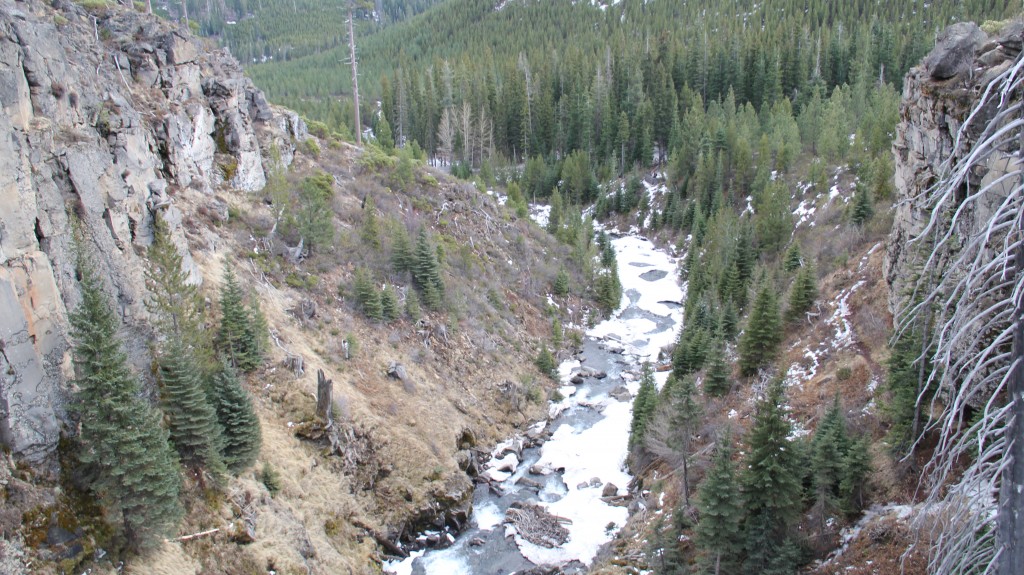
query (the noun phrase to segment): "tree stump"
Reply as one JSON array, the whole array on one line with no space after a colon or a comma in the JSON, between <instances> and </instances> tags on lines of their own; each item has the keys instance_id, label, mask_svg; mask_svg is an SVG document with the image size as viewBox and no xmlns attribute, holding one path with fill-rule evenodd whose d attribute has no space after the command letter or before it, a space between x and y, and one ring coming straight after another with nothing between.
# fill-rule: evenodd
<instances>
[{"instance_id":1,"label":"tree stump","mask_svg":"<svg viewBox=\"0 0 1024 575\"><path fill-rule=\"evenodd\" d=\"M333 380L327 379L322 369L318 369L317 377L318 381L317 390L317 396L316 417L324 424L325 428L329 428L332 423L332 410L333 402L332 398Z\"/></svg>"}]
</instances>

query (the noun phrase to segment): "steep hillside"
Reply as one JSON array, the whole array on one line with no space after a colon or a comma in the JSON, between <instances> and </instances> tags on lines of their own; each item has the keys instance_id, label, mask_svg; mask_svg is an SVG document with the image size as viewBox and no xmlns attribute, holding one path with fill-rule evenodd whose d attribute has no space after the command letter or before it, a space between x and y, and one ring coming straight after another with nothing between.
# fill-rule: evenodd
<instances>
[{"instance_id":1,"label":"steep hillside","mask_svg":"<svg viewBox=\"0 0 1024 575\"><path fill-rule=\"evenodd\" d=\"M4 0L0 5L0 295L0 438L5 446L0 475L0 572L108 571L126 559L125 572L175 574L197 572L359 573L379 570L379 547L430 525L456 527L465 520L477 447L495 442L542 413L548 381L532 365L539 343L552 337L549 288L561 268L572 278L570 294L558 297L560 310L585 323L586 270L569 260L567 249L484 193L424 168L420 161L311 136L297 114L267 104L233 58L166 21L117 7ZM204 470L188 467L181 493L186 515L172 539L143 560L124 555L115 533L105 525L78 465L75 371L71 361L68 317L81 303L76 252L90 261L120 322L120 337L150 402L162 394L153 370L165 341L154 325L145 279L157 230L167 230L188 277L206 299L203 321L211 332L220 318L225 268L231 268L269 323L268 359L244 381L262 424L263 446L255 465L215 487ZM419 248L414 265L433 262L441 294L426 292L419 271L393 265L401 236ZM317 417L317 373L333 381L334 418ZM362 290L396 300L387 316L373 313Z\"/></svg>"},{"instance_id":2,"label":"steep hillside","mask_svg":"<svg viewBox=\"0 0 1024 575\"><path fill-rule=\"evenodd\" d=\"M722 297L733 278L715 271L731 253L730 238L743 237L742 218L715 213L703 231L695 222L678 248L699 253L685 269L690 300L699 291L709 294L687 306L687 323L709 322L712 344L688 324L672 352L672 375L693 380L695 387L665 384L651 409L643 443L635 450L632 468L639 471L635 513L595 572L609 574L652 568L657 573L685 573L687 568L744 572L766 556L772 569L813 573L966 573L1014 547L1002 531L1004 514L1019 508L1007 483L1020 481L1006 462L1012 454L1000 438L1013 431L1010 344L1015 306L1019 309L1020 274L1012 262L1020 243L1012 230L1019 226L1021 185L1019 97L1022 27L1018 21L955 25L939 36L936 47L906 77L895 141L895 196L875 196L872 216L855 223L864 184L841 165L822 186L782 172L771 176L793 192L787 203L795 226L784 257L762 259L764 281L792 308L800 282L793 272L810 263L818 268L815 303L795 320L783 316L777 354L759 370L743 373L757 311L751 311L735 346L730 343L724 313L714 320L716 309L733 304ZM652 176L637 186L653 215L646 219L612 214L623 228L656 220L672 194ZM788 510L788 525L776 527L763 552L739 537L764 537L750 517L777 519ZM795 502L780 495L766 508L751 507L766 483L773 492L797 494ZM827 483L857 468L867 471L858 482ZM685 447L675 429L689 424L692 442ZM724 336L725 373L714 342ZM860 441L866 446L859 462L848 460ZM671 238L671 231L647 226L649 233ZM761 470L767 460L777 468L770 474ZM761 212L756 203L748 208L755 220ZM637 396L633 415L645 405ZM771 380L782 383L774 396Z\"/></svg>"}]
</instances>

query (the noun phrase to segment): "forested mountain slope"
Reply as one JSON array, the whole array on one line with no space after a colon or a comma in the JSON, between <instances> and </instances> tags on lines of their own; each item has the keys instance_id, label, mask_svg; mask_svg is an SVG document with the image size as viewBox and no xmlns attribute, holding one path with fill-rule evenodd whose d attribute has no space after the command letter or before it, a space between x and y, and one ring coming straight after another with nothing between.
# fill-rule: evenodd
<instances>
[{"instance_id":1,"label":"forested mountain slope","mask_svg":"<svg viewBox=\"0 0 1024 575\"><path fill-rule=\"evenodd\" d=\"M934 34L948 23L964 19L1002 19L1014 11L1009 1L930 2L644 2L628 0L602 10L588 3L563 0L495 3L487 0L454 0L359 41L364 90L382 96L389 125L397 137L415 140L431 154L440 150L439 129L444 109L451 109L451 124L465 123L466 106L472 123L485 125L490 136L484 146L509 159L554 154L564 157L578 149L588 152L595 162L616 167L651 164L654 148L663 159L676 150L671 132L699 96L704 103L723 100L731 90L737 104L751 103L757 111L785 96L798 111L816 91L826 99L835 85L873 84L880 79L899 88L902 76L929 48ZM344 99L349 95L349 75L343 72L341 49L305 58L250 67L249 72L275 101L284 102L335 130L352 130Z\"/></svg>"},{"instance_id":2,"label":"forested mountain slope","mask_svg":"<svg viewBox=\"0 0 1024 575\"><path fill-rule=\"evenodd\" d=\"M325 51L346 43L347 0L186 0L188 15L199 33L218 38L219 43L231 49L233 55L245 64L269 60L289 60ZM428 9L441 0L362 0L355 3L357 28L361 32L375 30L411 17ZM176 18L184 18L183 4L177 0L152 2L158 13Z\"/></svg>"}]
</instances>

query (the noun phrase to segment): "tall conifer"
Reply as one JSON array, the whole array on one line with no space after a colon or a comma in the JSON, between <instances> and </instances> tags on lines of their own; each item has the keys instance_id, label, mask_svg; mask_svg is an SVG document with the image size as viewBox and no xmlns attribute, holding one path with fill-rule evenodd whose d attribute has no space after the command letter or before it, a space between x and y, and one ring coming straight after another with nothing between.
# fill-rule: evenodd
<instances>
[{"instance_id":1,"label":"tall conifer","mask_svg":"<svg viewBox=\"0 0 1024 575\"><path fill-rule=\"evenodd\" d=\"M180 456L181 461L187 465L201 466L216 476L224 472L224 467L220 457L221 432L216 413L206 394L193 352L179 337L172 337L164 346L158 358L161 403L169 425L170 437Z\"/></svg>"},{"instance_id":2,"label":"tall conifer","mask_svg":"<svg viewBox=\"0 0 1024 575\"><path fill-rule=\"evenodd\" d=\"M731 433L727 430L725 434L717 440L710 468L698 490L697 503L700 519L696 527L696 538L697 544L704 554L704 560L710 572L716 574L737 572L737 564L744 545L742 526L743 513L742 498L739 482L732 458Z\"/></svg>"},{"instance_id":3,"label":"tall conifer","mask_svg":"<svg viewBox=\"0 0 1024 575\"><path fill-rule=\"evenodd\" d=\"M766 283L759 292L756 298L751 311L747 326L739 342L739 362L741 373L746 376L754 375L762 367L768 364L774 359L781 340L781 321L777 301L771 286Z\"/></svg>"},{"instance_id":4,"label":"tall conifer","mask_svg":"<svg viewBox=\"0 0 1024 575\"><path fill-rule=\"evenodd\" d=\"M656 387L652 368L646 361L643 365L639 390L633 402L632 417L630 432L630 446L641 445L658 400L658 392Z\"/></svg>"},{"instance_id":5,"label":"tall conifer","mask_svg":"<svg viewBox=\"0 0 1024 575\"><path fill-rule=\"evenodd\" d=\"M223 362L213 378L212 385L216 399L216 412L222 431L221 453L224 463L230 471L236 474L252 465L257 457L261 443L261 433L260 424L252 403L252 399L243 388L234 369L227 362Z\"/></svg>"},{"instance_id":6,"label":"tall conifer","mask_svg":"<svg viewBox=\"0 0 1024 575\"><path fill-rule=\"evenodd\" d=\"M90 488L97 494L111 520L119 523L130 548L141 549L157 545L163 537L173 532L182 512L178 499L181 481L177 459L168 441L168 433L160 426L160 415L141 398L138 378L129 368L126 354L117 336L118 322L89 262L80 254L78 264L83 301L70 316L77 390L73 408L79 419L80 460L92 469L93 480Z\"/></svg>"},{"instance_id":7,"label":"tall conifer","mask_svg":"<svg viewBox=\"0 0 1024 575\"><path fill-rule=\"evenodd\" d=\"M791 573L794 565L787 565L791 548L787 543L790 537L789 527L799 515L801 508L802 487L798 470L799 461L789 439L791 427L785 418L783 388L780 378L770 384L766 397L757 404L754 426L749 434L747 455L744 466L743 489L747 513L745 524L747 558L744 571L750 573L785 573L787 568Z\"/></svg>"}]
</instances>

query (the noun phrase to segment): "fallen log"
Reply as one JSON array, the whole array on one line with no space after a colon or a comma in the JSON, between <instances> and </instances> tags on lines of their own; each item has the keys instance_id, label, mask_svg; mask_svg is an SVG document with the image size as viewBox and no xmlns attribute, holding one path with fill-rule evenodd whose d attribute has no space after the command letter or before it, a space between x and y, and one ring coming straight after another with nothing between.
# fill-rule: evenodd
<instances>
[{"instance_id":1,"label":"fallen log","mask_svg":"<svg viewBox=\"0 0 1024 575\"><path fill-rule=\"evenodd\" d=\"M376 530L356 519L352 519L352 525L365 531L382 547L391 554L403 558L408 558L408 553L395 543Z\"/></svg>"}]
</instances>

